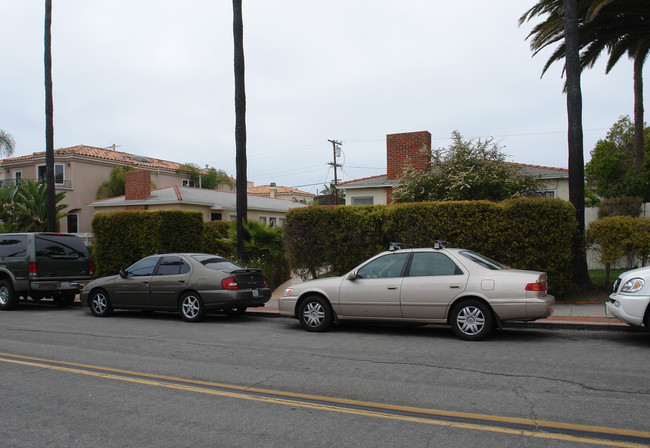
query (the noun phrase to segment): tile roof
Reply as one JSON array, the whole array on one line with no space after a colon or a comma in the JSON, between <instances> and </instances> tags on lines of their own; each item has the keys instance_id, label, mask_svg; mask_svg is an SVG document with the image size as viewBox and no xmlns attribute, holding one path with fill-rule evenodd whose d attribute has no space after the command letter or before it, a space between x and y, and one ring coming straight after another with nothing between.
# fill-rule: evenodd
<instances>
[{"instance_id":1,"label":"tile roof","mask_svg":"<svg viewBox=\"0 0 650 448\"><path fill-rule=\"evenodd\" d=\"M105 148L101 148L83 145L56 149L54 150L55 156L63 156L74 155L117 162L117 163L126 164L143 168L155 168L166 169L176 171L182 164L178 163L146 156L136 155ZM32 154L18 157L4 159L2 162L7 163L29 160L36 157L44 157L46 152L36 152Z\"/></svg>"},{"instance_id":2,"label":"tile roof","mask_svg":"<svg viewBox=\"0 0 650 448\"><path fill-rule=\"evenodd\" d=\"M314 197L314 194L290 187L282 186L276 186L276 194L296 194ZM261 186L249 187L247 190L248 194L269 195L271 186L269 185L259 185Z\"/></svg>"}]
</instances>

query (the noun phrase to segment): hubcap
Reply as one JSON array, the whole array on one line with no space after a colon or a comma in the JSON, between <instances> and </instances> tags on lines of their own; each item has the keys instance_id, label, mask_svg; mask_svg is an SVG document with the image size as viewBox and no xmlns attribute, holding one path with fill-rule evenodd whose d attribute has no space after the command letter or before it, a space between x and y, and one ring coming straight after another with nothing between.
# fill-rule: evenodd
<instances>
[{"instance_id":1,"label":"hubcap","mask_svg":"<svg viewBox=\"0 0 650 448\"><path fill-rule=\"evenodd\" d=\"M4 305L8 303L9 297L9 291L7 287L6 286L2 286L1 288L0 286L0 303Z\"/></svg>"},{"instance_id":2,"label":"hubcap","mask_svg":"<svg viewBox=\"0 0 650 448\"><path fill-rule=\"evenodd\" d=\"M468 306L461 309L457 317L457 323L460 330L467 335L475 335L481 332L485 325L485 316L479 308L472 306Z\"/></svg>"},{"instance_id":3,"label":"hubcap","mask_svg":"<svg viewBox=\"0 0 650 448\"><path fill-rule=\"evenodd\" d=\"M308 326L316 327L323 323L325 318L325 311L322 305L316 302L309 302L306 306L303 312L303 317Z\"/></svg>"},{"instance_id":4,"label":"hubcap","mask_svg":"<svg viewBox=\"0 0 650 448\"><path fill-rule=\"evenodd\" d=\"M199 303L197 297L189 296L184 299L182 306L182 311L185 316L189 318L193 318L197 316L200 310Z\"/></svg>"},{"instance_id":5,"label":"hubcap","mask_svg":"<svg viewBox=\"0 0 650 448\"><path fill-rule=\"evenodd\" d=\"M107 307L107 301L106 297L102 294L97 294L94 296L93 303L93 307L95 311L99 314L101 314L105 312Z\"/></svg>"}]
</instances>

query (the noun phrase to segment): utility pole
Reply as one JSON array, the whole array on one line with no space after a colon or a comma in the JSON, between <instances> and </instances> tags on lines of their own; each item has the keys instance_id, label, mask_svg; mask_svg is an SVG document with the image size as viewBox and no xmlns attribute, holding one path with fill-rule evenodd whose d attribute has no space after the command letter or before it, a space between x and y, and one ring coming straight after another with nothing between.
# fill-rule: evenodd
<instances>
[{"instance_id":1,"label":"utility pole","mask_svg":"<svg viewBox=\"0 0 650 448\"><path fill-rule=\"evenodd\" d=\"M328 140L333 146L333 162L328 164L334 167L334 195L335 205L338 205L338 196L337 181L338 183L337 174L337 167L343 166L337 163L337 157L340 157L340 147L343 143L335 140Z\"/></svg>"}]
</instances>

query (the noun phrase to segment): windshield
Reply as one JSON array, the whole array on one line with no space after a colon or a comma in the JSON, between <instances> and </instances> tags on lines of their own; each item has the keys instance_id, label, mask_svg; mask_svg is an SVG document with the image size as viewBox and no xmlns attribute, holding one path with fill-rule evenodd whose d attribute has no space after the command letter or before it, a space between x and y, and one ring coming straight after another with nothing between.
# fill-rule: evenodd
<instances>
[{"instance_id":1,"label":"windshield","mask_svg":"<svg viewBox=\"0 0 650 448\"><path fill-rule=\"evenodd\" d=\"M468 251L461 251L460 254L465 257L478 264L488 269L493 270L498 270L507 269L507 267L498 262L491 259L483 255L467 250Z\"/></svg>"},{"instance_id":2,"label":"windshield","mask_svg":"<svg viewBox=\"0 0 650 448\"><path fill-rule=\"evenodd\" d=\"M200 262L204 267L215 270L227 270L242 269L242 267L227 259L213 255L196 255L192 257Z\"/></svg>"}]
</instances>

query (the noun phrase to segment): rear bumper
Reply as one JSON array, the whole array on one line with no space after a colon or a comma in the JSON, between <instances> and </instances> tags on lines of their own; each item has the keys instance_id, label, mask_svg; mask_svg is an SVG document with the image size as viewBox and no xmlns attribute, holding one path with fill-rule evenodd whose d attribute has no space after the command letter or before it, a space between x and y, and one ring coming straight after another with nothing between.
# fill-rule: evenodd
<instances>
[{"instance_id":1,"label":"rear bumper","mask_svg":"<svg viewBox=\"0 0 650 448\"><path fill-rule=\"evenodd\" d=\"M30 282L29 287L30 293L47 294L75 294L79 293L90 280L86 281L51 281L34 281Z\"/></svg>"},{"instance_id":2,"label":"rear bumper","mask_svg":"<svg viewBox=\"0 0 650 448\"><path fill-rule=\"evenodd\" d=\"M271 299L271 290L268 288L258 288L256 294L254 290L232 291L217 290L203 291L198 291L202 299L207 310L216 310L232 308L247 307L261 307Z\"/></svg>"}]
</instances>

